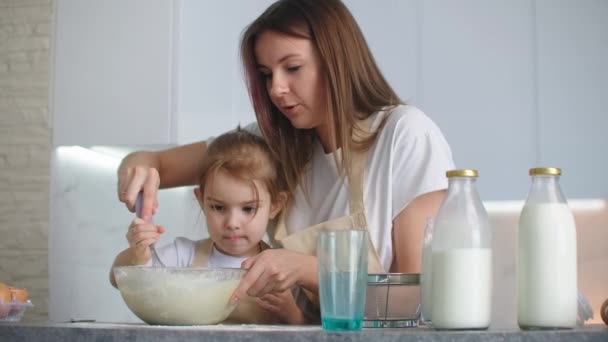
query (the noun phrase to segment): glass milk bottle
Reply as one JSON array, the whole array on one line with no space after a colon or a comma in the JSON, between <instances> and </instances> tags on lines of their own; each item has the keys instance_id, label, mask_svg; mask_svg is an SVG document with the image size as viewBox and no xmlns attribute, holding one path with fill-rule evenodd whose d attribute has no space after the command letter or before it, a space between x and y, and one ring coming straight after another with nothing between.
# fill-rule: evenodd
<instances>
[{"instance_id":1,"label":"glass milk bottle","mask_svg":"<svg viewBox=\"0 0 608 342\"><path fill-rule=\"evenodd\" d=\"M491 234L488 217L475 187L478 174L476 170L465 169L448 171L447 175L449 182L448 190L435 219L432 247L432 326L437 329L485 329L489 327L491 320L492 266Z\"/></svg>"},{"instance_id":2,"label":"glass milk bottle","mask_svg":"<svg viewBox=\"0 0 608 342\"><path fill-rule=\"evenodd\" d=\"M560 168L534 168L529 171L531 178L531 188L519 219L517 273L517 312L518 324L522 329L533 328L570 328L576 326L577 314L577 262L575 221L559 185Z\"/></svg>"},{"instance_id":3,"label":"glass milk bottle","mask_svg":"<svg viewBox=\"0 0 608 342\"><path fill-rule=\"evenodd\" d=\"M434 219L431 217L427 217L423 240L422 255L422 267L420 280L421 304L421 319L424 325L430 326L432 321L432 312L431 308L432 302L432 289L431 285L432 275L432 243Z\"/></svg>"}]
</instances>

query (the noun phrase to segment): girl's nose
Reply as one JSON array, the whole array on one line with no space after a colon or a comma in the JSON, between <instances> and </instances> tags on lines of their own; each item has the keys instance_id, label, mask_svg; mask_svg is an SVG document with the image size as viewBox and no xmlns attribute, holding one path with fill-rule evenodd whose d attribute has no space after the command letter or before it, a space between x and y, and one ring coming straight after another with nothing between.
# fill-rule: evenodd
<instances>
[{"instance_id":1,"label":"girl's nose","mask_svg":"<svg viewBox=\"0 0 608 342\"><path fill-rule=\"evenodd\" d=\"M233 212L232 210L228 212L228 216L227 218L226 225L228 229L236 230L240 229L240 223L241 221L238 214L234 210Z\"/></svg>"}]
</instances>

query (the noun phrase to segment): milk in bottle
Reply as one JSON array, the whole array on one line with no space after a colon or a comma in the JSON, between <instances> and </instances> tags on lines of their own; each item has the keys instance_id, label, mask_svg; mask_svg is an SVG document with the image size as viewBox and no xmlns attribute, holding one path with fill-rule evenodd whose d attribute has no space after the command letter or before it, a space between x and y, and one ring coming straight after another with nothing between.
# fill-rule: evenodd
<instances>
[{"instance_id":1,"label":"milk in bottle","mask_svg":"<svg viewBox=\"0 0 608 342\"><path fill-rule=\"evenodd\" d=\"M431 283L432 301L431 305L432 319L432 326L437 329L485 329L489 327L491 318L492 266L491 235L488 217L475 187L475 182L478 175L477 170L448 170L449 187L435 220L432 247L432 272Z\"/></svg>"},{"instance_id":2,"label":"milk in bottle","mask_svg":"<svg viewBox=\"0 0 608 342\"><path fill-rule=\"evenodd\" d=\"M434 219L430 217L427 217L423 240L422 255L422 267L420 279L421 305L421 319L424 325L431 326L432 314L431 308L432 300L432 282L431 284L432 276L432 242Z\"/></svg>"},{"instance_id":3,"label":"milk in bottle","mask_svg":"<svg viewBox=\"0 0 608 342\"><path fill-rule=\"evenodd\" d=\"M518 324L522 329L537 328L571 328L576 325L577 315L577 275L576 232L574 218L561 191L559 180L562 171L557 168L534 168L529 171L532 181L530 191L519 220L517 262L517 312Z\"/></svg>"}]
</instances>

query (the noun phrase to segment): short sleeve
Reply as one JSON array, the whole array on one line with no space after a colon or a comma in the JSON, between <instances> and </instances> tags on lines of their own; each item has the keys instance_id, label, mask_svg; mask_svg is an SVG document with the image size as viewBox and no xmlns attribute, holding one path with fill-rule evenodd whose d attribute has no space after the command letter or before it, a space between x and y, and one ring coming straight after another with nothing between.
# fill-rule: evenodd
<instances>
[{"instance_id":1,"label":"short sleeve","mask_svg":"<svg viewBox=\"0 0 608 342\"><path fill-rule=\"evenodd\" d=\"M397 118L393 140L392 152L393 156L392 169L392 189L393 193L392 214L393 219L414 199L423 194L447 188L446 171L454 168L454 164L451 150L441 131L433 121L420 111L415 108L408 113Z\"/></svg>"},{"instance_id":2,"label":"short sleeve","mask_svg":"<svg viewBox=\"0 0 608 342\"><path fill-rule=\"evenodd\" d=\"M157 254L166 267L190 267L194 257L197 242L183 237L178 237L171 243L157 248ZM157 267L162 266L157 261L152 258L153 262L150 265Z\"/></svg>"}]
</instances>

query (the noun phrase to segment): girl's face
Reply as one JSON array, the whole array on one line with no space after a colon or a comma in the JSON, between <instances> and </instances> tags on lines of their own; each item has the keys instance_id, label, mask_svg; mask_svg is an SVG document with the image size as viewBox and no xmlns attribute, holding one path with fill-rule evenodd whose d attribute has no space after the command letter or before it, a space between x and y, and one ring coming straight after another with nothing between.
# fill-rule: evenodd
<instances>
[{"instance_id":1,"label":"girl's face","mask_svg":"<svg viewBox=\"0 0 608 342\"><path fill-rule=\"evenodd\" d=\"M325 92L322 81L322 74L319 57L310 40L287 35L273 31L266 31L258 36L255 45L255 53L258 70L266 81L266 88L272 102L291 122L294 127L301 129L319 128L325 124Z\"/></svg>"},{"instance_id":2,"label":"girl's face","mask_svg":"<svg viewBox=\"0 0 608 342\"><path fill-rule=\"evenodd\" d=\"M258 193L258 201L256 201L255 193L250 183L234 177L221 169L206 181L204 194L201 194L199 187L195 189L195 193L205 214L209 234L215 245L222 253L239 257L249 257L259 253L259 243L265 233L269 219L275 218L281 207L272 203L270 196L264 185L254 180Z\"/></svg>"}]
</instances>

